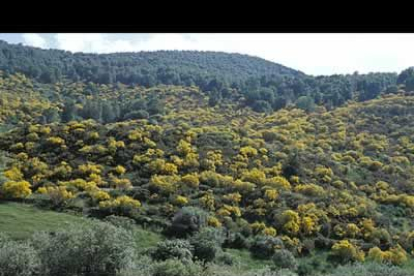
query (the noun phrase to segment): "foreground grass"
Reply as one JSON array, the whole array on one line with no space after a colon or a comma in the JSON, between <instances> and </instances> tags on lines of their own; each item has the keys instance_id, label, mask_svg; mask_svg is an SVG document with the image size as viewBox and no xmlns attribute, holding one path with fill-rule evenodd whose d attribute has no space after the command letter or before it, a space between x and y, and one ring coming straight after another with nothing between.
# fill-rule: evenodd
<instances>
[{"instance_id":1,"label":"foreground grass","mask_svg":"<svg viewBox=\"0 0 414 276\"><path fill-rule=\"evenodd\" d=\"M30 237L34 232L41 231L49 231L56 230L70 224L77 224L81 225L86 219L79 216L40 209L28 204L9 202L0 202L0 232L4 233L15 239L25 239Z\"/></svg>"},{"instance_id":2,"label":"foreground grass","mask_svg":"<svg viewBox=\"0 0 414 276\"><path fill-rule=\"evenodd\" d=\"M87 222L88 219L78 215L52 211L40 209L32 205L12 202L0 202L0 233L4 233L14 239L25 239L30 237L34 233L40 231L52 231L64 228L69 225L78 225L82 228L82 224ZM142 248L147 248L153 246L162 239L160 234L143 229L137 226L137 227L133 229L133 240Z\"/></svg>"}]
</instances>

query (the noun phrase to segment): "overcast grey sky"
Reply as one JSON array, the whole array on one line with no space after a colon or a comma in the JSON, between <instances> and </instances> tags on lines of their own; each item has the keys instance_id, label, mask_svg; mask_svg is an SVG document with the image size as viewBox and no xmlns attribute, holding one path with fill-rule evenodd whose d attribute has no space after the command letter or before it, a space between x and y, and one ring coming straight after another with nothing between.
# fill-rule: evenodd
<instances>
[{"instance_id":1,"label":"overcast grey sky","mask_svg":"<svg viewBox=\"0 0 414 276\"><path fill-rule=\"evenodd\" d=\"M377 72L399 72L407 67L414 66L414 34L66 34L8 34L0 33L0 39L13 43L20 43L37 47L61 49L73 52L81 52L102 53L165 50L208 50L247 54L260 57L304 72L313 75L327 75L339 73L352 73L356 71L360 73Z\"/></svg>"}]
</instances>

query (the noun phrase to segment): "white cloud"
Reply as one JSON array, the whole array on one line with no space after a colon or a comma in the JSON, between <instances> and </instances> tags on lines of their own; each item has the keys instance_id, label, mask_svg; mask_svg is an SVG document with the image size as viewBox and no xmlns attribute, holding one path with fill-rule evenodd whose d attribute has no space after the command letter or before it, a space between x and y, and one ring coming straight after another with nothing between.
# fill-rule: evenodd
<instances>
[{"instance_id":1,"label":"white cloud","mask_svg":"<svg viewBox=\"0 0 414 276\"><path fill-rule=\"evenodd\" d=\"M25 40L28 44L44 47L50 46L53 41L57 48L75 52L109 53L116 52L148 51L161 50L204 50L242 53L261 57L307 73L316 75L321 74L350 73L357 71L361 73L384 71L382 72L398 72L414 64L414 56L412 52L414 45L414 34L248 34L55 34L52 41L46 41L38 34L24 34Z\"/></svg>"},{"instance_id":2,"label":"white cloud","mask_svg":"<svg viewBox=\"0 0 414 276\"><path fill-rule=\"evenodd\" d=\"M47 43L46 42L46 41L41 35L33 33L26 33L22 35L24 42L23 44L41 48L45 48Z\"/></svg>"}]
</instances>

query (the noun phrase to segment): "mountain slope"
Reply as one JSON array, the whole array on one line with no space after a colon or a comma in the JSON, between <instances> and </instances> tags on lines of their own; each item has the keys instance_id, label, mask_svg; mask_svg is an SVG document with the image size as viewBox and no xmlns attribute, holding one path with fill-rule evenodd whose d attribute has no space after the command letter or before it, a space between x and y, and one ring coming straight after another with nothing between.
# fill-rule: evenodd
<instances>
[{"instance_id":1,"label":"mountain slope","mask_svg":"<svg viewBox=\"0 0 414 276\"><path fill-rule=\"evenodd\" d=\"M243 81L250 77L257 77L276 75L283 76L300 76L305 74L293 69L256 57L246 55L217 52L177 51L167 51L103 54L95 54L73 53L57 50L44 50L37 48L19 45L12 45L0 40L0 70L8 72L21 72L44 82L48 82L61 79L63 77L73 80L81 79L87 81L93 81L99 83L110 83L119 81L126 84L137 83L150 85L154 83L177 84L182 82L187 84L194 83L201 84L209 79L223 79L230 83Z\"/></svg>"}]
</instances>

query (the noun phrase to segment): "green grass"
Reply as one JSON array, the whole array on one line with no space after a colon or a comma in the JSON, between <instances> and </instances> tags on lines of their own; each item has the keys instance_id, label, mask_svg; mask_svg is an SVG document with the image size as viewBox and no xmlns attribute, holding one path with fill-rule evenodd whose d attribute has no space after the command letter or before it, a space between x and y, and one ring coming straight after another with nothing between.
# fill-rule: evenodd
<instances>
[{"instance_id":1,"label":"green grass","mask_svg":"<svg viewBox=\"0 0 414 276\"><path fill-rule=\"evenodd\" d=\"M86 220L79 216L51 211L43 210L27 204L8 202L0 202L0 232L6 234L12 238L17 239L24 239L30 237L34 232L41 231L49 231L59 229L71 224L82 224Z\"/></svg>"},{"instance_id":2,"label":"green grass","mask_svg":"<svg viewBox=\"0 0 414 276\"><path fill-rule=\"evenodd\" d=\"M51 231L59 229L69 225L79 225L80 228L88 219L78 215L58 212L40 209L32 205L12 202L0 202L0 233L4 233L14 239L25 239L30 237L34 233L40 231ZM138 226L133 231L133 240L143 249L153 246L163 239L160 234L143 229Z\"/></svg>"},{"instance_id":3,"label":"green grass","mask_svg":"<svg viewBox=\"0 0 414 276\"><path fill-rule=\"evenodd\" d=\"M240 269L243 270L260 269L272 264L272 260L265 260L253 258L248 250L246 249L241 250L237 249L226 249L226 252L230 253L233 256L239 261L240 265Z\"/></svg>"}]
</instances>

